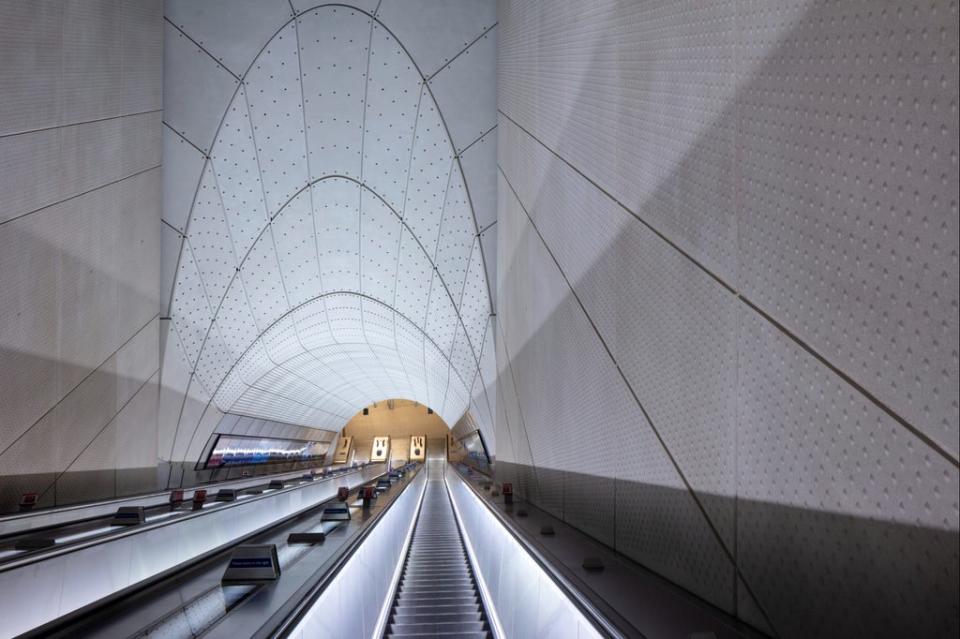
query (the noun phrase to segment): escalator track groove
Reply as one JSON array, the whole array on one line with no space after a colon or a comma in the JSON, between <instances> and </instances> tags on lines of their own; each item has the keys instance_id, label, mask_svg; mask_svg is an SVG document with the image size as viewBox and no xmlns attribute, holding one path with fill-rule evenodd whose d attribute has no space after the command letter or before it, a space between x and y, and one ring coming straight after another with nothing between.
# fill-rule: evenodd
<instances>
[{"instance_id":1,"label":"escalator track groove","mask_svg":"<svg viewBox=\"0 0 960 639\"><path fill-rule=\"evenodd\" d=\"M424 638L435 637L482 639L492 638L489 623L455 517L442 474L440 478L428 477L423 500L385 630L384 637Z\"/></svg>"}]
</instances>

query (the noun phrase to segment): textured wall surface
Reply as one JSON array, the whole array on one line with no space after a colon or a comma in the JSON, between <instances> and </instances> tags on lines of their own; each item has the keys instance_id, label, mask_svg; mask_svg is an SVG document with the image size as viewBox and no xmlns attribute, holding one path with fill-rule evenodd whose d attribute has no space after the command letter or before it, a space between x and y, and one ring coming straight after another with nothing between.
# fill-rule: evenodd
<instances>
[{"instance_id":1,"label":"textured wall surface","mask_svg":"<svg viewBox=\"0 0 960 639\"><path fill-rule=\"evenodd\" d=\"M164 193L162 337L161 457L174 462L190 462L225 412L339 430L361 407L391 398L407 398L431 407L451 424L470 409L493 432L491 285L496 247L495 73L497 32L494 0L367 0L330 4L273 0L168 0L165 4L165 30Z\"/></svg>"},{"instance_id":2,"label":"textured wall surface","mask_svg":"<svg viewBox=\"0 0 960 639\"><path fill-rule=\"evenodd\" d=\"M498 243L496 421L498 472L546 509L761 630L780 636L954 636L958 629L958 18L956 2L683 0L632 3L517 0L499 3Z\"/></svg>"},{"instance_id":3,"label":"textured wall surface","mask_svg":"<svg viewBox=\"0 0 960 639\"><path fill-rule=\"evenodd\" d=\"M159 342L158 295L160 272L162 3L158 0L48 0L36 2L0 1L0 293L0 511L15 508L21 492L38 491L45 506L142 491L155 485Z\"/></svg>"}]
</instances>

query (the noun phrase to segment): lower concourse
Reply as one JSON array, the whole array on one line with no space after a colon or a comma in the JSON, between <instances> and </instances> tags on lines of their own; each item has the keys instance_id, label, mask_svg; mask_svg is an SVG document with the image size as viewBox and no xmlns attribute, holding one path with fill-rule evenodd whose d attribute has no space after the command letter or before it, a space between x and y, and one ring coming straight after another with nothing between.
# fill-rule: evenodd
<instances>
[{"instance_id":1,"label":"lower concourse","mask_svg":"<svg viewBox=\"0 0 960 639\"><path fill-rule=\"evenodd\" d=\"M343 0L0 0L0 637L682 637L956 637L960 630L960 280L958 10L956 1L854 0Z\"/></svg>"}]
</instances>

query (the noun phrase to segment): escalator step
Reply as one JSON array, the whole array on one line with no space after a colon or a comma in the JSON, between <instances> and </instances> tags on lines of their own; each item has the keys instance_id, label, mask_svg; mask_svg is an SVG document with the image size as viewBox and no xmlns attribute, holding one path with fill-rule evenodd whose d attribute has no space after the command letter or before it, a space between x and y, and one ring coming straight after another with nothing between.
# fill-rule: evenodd
<instances>
[{"instance_id":1,"label":"escalator step","mask_svg":"<svg viewBox=\"0 0 960 639\"><path fill-rule=\"evenodd\" d=\"M394 599L384 637L456 637L486 639L492 636L476 583L444 483L441 479L430 479L428 474L428 481L417 522Z\"/></svg>"}]
</instances>

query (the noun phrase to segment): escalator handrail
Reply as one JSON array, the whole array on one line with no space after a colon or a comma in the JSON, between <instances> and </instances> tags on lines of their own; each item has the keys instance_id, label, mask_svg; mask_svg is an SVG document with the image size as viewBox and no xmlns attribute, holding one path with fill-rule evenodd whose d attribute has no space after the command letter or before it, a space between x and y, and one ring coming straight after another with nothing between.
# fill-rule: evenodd
<instances>
[{"instance_id":1,"label":"escalator handrail","mask_svg":"<svg viewBox=\"0 0 960 639\"><path fill-rule=\"evenodd\" d=\"M22 557L16 557L7 562L0 563L0 573L25 567L29 565L75 552L91 547L113 542L117 540L167 526L180 524L186 521L215 512L219 513L231 508L242 506L264 499L274 497L278 494L308 487L313 484L302 485L298 484L257 495L252 495L247 499L230 502L223 502L215 511L211 510L184 511L182 516L169 518L151 523L147 522L115 531L87 540L82 540L49 549L39 553L27 553ZM362 472L367 467L360 467L354 470L325 478L320 478L321 482L353 476L356 472ZM315 506L306 506L292 515L293 516ZM96 518L107 520L113 517Z\"/></svg>"},{"instance_id":2,"label":"escalator handrail","mask_svg":"<svg viewBox=\"0 0 960 639\"><path fill-rule=\"evenodd\" d=\"M210 490L230 487L235 484L258 480L286 479L301 475L313 469L319 469L325 467L321 465L286 471L219 480L212 480L189 486L172 487L164 490L158 490L105 499L80 502L57 506L39 508L24 512L11 512L0 514L0 524L13 523L51 515L94 508L127 505L137 505L146 500L162 499L167 498L172 490L183 490L185 495L198 490ZM14 530L0 534L0 541L20 536L80 523L84 523L106 518L106 515L96 514L75 519L29 528ZM163 507L167 502L159 501L145 507ZM337 464L330 464L327 468L332 468Z\"/></svg>"},{"instance_id":3,"label":"escalator handrail","mask_svg":"<svg viewBox=\"0 0 960 639\"><path fill-rule=\"evenodd\" d=\"M497 509L492 506L478 489L467 479L462 476L458 469L454 466L452 470L459 480L472 492L488 511L494 515L504 528L534 560L577 608L594 626L602 634L617 639L626 639L626 635L578 588L549 561L538 548L529 541L524 533L518 530L513 522ZM639 634L634 628L634 633Z\"/></svg>"},{"instance_id":4,"label":"escalator handrail","mask_svg":"<svg viewBox=\"0 0 960 639\"><path fill-rule=\"evenodd\" d=\"M297 595L298 600L293 609L285 613L282 620L270 628L270 620L256 632L249 639L288 638L335 577L341 572L349 560L372 532L385 514L397 501L402 492L395 495L385 507L376 513L367 521L365 526L355 533L354 537L342 545L318 579L310 586L306 593ZM425 472L425 463L420 463L402 489L407 489L421 472Z\"/></svg>"},{"instance_id":5,"label":"escalator handrail","mask_svg":"<svg viewBox=\"0 0 960 639\"><path fill-rule=\"evenodd\" d=\"M69 627L99 613L119 600L153 588L162 582L183 572L191 570L197 566L215 559L220 555L292 520L311 510L320 509L338 499L334 496L273 522L244 536L202 553L185 562L162 571L143 581L132 585L104 598L70 612L31 629L19 636L25 639L67 636L72 636L66 631ZM361 486L377 480L387 475L389 471L385 469L383 473L361 483ZM363 471L363 467L356 469Z\"/></svg>"}]
</instances>

